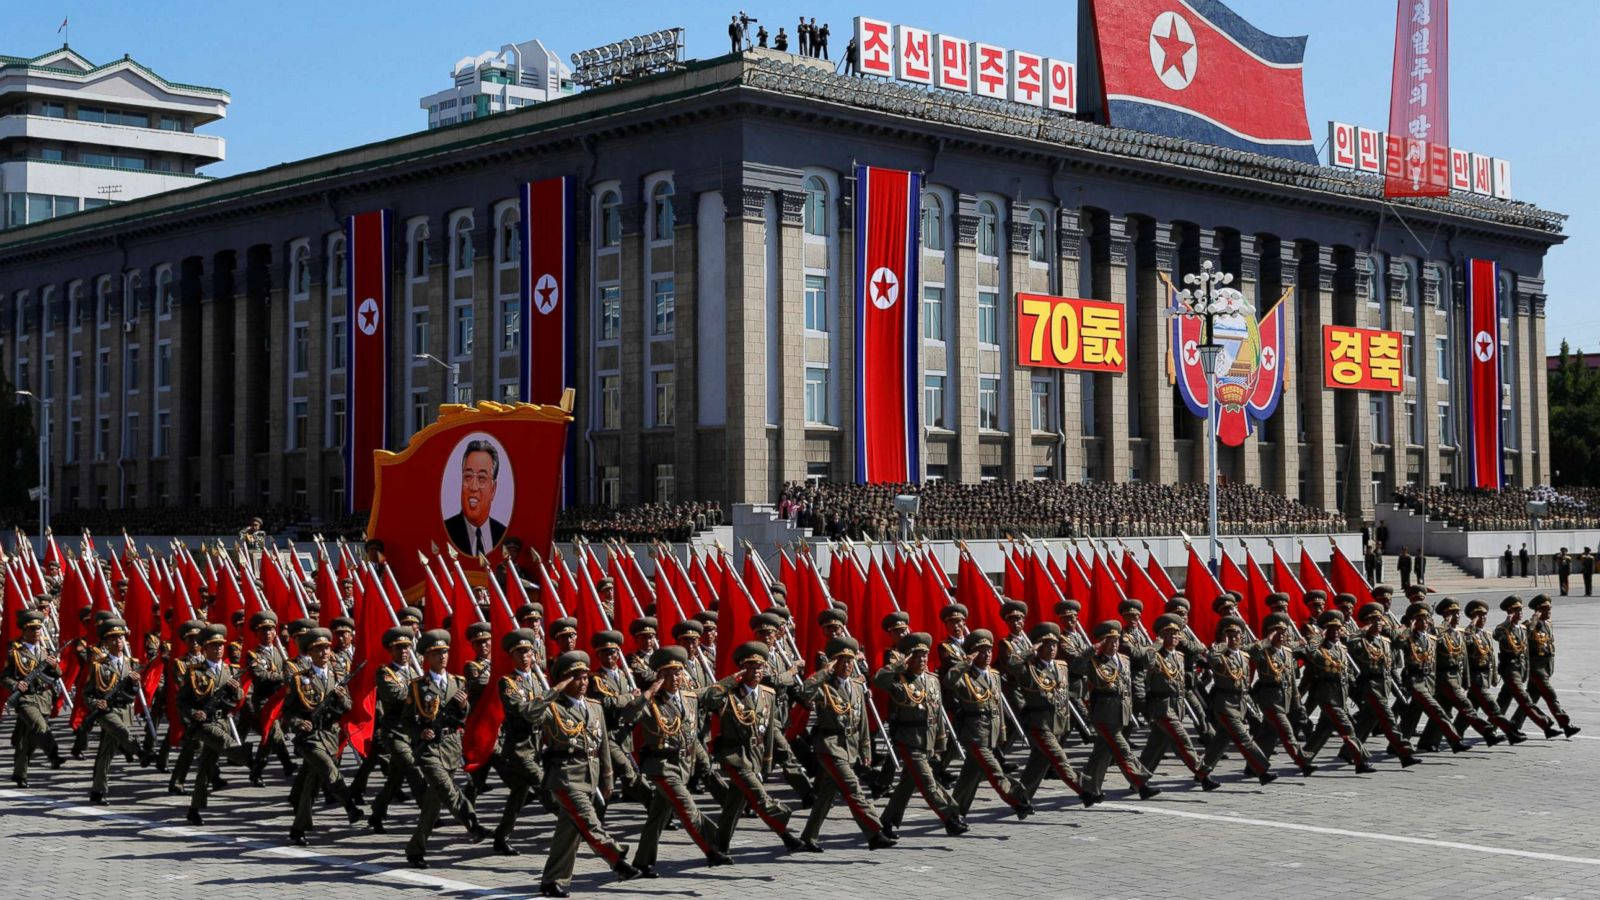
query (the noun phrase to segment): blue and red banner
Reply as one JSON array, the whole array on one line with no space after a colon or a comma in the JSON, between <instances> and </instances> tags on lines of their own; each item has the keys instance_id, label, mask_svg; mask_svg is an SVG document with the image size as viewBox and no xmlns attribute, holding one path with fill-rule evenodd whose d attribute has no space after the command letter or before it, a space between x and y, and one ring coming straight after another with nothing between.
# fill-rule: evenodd
<instances>
[{"instance_id":1,"label":"blue and red banner","mask_svg":"<svg viewBox=\"0 0 1600 900\"><path fill-rule=\"evenodd\" d=\"M1082 0L1078 19L1088 27L1080 27L1081 107L1096 112L1098 122L1314 164L1318 162L1304 105L1303 70L1305 38L1272 36L1255 28L1218 0Z\"/></svg>"},{"instance_id":2,"label":"blue and red banner","mask_svg":"<svg viewBox=\"0 0 1600 900\"><path fill-rule=\"evenodd\" d=\"M1264 316L1254 313L1241 317L1217 317L1212 340L1221 345L1216 364L1217 429L1220 442L1236 447L1277 409L1284 381L1284 351L1287 346L1285 317L1293 287L1288 287ZM1208 414L1211 397L1199 347L1207 340L1201 319L1174 313L1171 317L1170 376L1189 411L1204 419ZM1176 308L1175 288L1165 274L1161 276L1169 292L1169 308Z\"/></svg>"},{"instance_id":3,"label":"blue and red banner","mask_svg":"<svg viewBox=\"0 0 1600 900\"><path fill-rule=\"evenodd\" d=\"M387 383L388 361L387 320L391 308L390 249L392 214L387 209L353 215L346 220L347 360L345 436L343 445L347 512L370 509L374 484L373 453L385 448L387 429Z\"/></svg>"},{"instance_id":4,"label":"blue and red banner","mask_svg":"<svg viewBox=\"0 0 1600 900\"><path fill-rule=\"evenodd\" d=\"M520 399L524 402L558 405L566 388L576 386L576 304L569 301L575 284L575 247L573 224L574 179L565 176L524 183L521 190L520 367ZM575 428L570 435L563 475L562 505L576 505Z\"/></svg>"},{"instance_id":5,"label":"blue and red banner","mask_svg":"<svg viewBox=\"0 0 1600 900\"><path fill-rule=\"evenodd\" d=\"M905 171L857 165L855 172L855 319L857 323L855 355L855 430L857 442L856 478L857 482L920 482L918 387L919 306L918 225L921 175Z\"/></svg>"},{"instance_id":6,"label":"blue and red banner","mask_svg":"<svg viewBox=\"0 0 1600 900\"><path fill-rule=\"evenodd\" d=\"M1467 286L1470 351L1467 385L1468 389L1469 431L1467 445L1471 487L1498 490L1503 486L1501 416L1502 394L1498 298L1498 264L1490 260L1469 259L1467 265Z\"/></svg>"}]
</instances>

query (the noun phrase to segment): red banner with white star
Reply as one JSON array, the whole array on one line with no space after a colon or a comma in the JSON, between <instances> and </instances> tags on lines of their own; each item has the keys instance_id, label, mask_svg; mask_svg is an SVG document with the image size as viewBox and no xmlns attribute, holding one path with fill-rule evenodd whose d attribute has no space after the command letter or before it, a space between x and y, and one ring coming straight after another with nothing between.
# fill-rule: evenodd
<instances>
[{"instance_id":1,"label":"red banner with white star","mask_svg":"<svg viewBox=\"0 0 1600 900\"><path fill-rule=\"evenodd\" d=\"M1469 331L1469 362L1468 395L1470 436L1467 443L1471 483L1474 488L1499 490L1502 486L1501 386L1497 263L1488 260L1470 259L1467 264L1467 283Z\"/></svg>"},{"instance_id":2,"label":"red banner with white star","mask_svg":"<svg viewBox=\"0 0 1600 900\"><path fill-rule=\"evenodd\" d=\"M573 220L573 178L555 177L522 184L521 198L520 400L530 403L559 404L565 389L576 385L576 305L571 301L575 255ZM565 505L576 504L576 447L569 447L561 495Z\"/></svg>"},{"instance_id":3,"label":"red banner with white star","mask_svg":"<svg viewBox=\"0 0 1600 900\"><path fill-rule=\"evenodd\" d=\"M905 171L857 165L854 201L855 217L856 322L855 387L856 481L861 482L914 482L920 480L918 386L918 236L920 175Z\"/></svg>"},{"instance_id":4,"label":"red banner with white star","mask_svg":"<svg viewBox=\"0 0 1600 900\"><path fill-rule=\"evenodd\" d=\"M346 408L344 444L346 507L351 512L370 508L374 484L372 455L386 445L388 373L387 319L390 309L390 258L391 213L385 209L353 215L346 220L347 347Z\"/></svg>"}]
</instances>

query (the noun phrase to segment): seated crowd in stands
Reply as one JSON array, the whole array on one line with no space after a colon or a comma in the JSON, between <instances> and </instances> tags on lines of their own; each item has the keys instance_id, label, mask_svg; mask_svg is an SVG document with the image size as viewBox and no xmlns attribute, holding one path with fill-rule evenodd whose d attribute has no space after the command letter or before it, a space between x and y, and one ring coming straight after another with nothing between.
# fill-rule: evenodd
<instances>
[{"instance_id":1,"label":"seated crowd in stands","mask_svg":"<svg viewBox=\"0 0 1600 900\"><path fill-rule=\"evenodd\" d=\"M1542 486L1531 489L1505 489L1500 491L1466 490L1433 486L1425 488L1406 484L1395 491L1395 502L1435 521L1441 521L1452 527L1478 531L1519 531L1529 528L1527 505L1531 500L1548 502L1548 515L1541 520L1540 527L1550 529L1600 528L1600 488L1579 486L1557 488Z\"/></svg>"},{"instance_id":2,"label":"seated crowd in stands","mask_svg":"<svg viewBox=\"0 0 1600 900\"><path fill-rule=\"evenodd\" d=\"M617 537L631 543L659 540L671 543L686 542L694 533L723 523L723 515L720 505L714 502L681 502L669 504L651 503L629 507L587 506L561 510L557 517L555 536L556 542L567 542L580 535L594 542Z\"/></svg>"},{"instance_id":3,"label":"seated crowd in stands","mask_svg":"<svg viewBox=\"0 0 1600 900\"><path fill-rule=\"evenodd\" d=\"M934 540L998 538L1021 532L1033 537L1130 537L1205 533L1208 528L1208 490L1205 484L1022 482L992 482L961 484L938 480L921 485L869 485L826 482L789 483L778 501L778 514L831 537L895 537L899 520L892 501L897 494L920 494L921 500L915 533ZM1344 530L1344 517L1316 509L1252 485L1224 484L1218 490L1219 529L1226 534L1332 533Z\"/></svg>"}]
</instances>

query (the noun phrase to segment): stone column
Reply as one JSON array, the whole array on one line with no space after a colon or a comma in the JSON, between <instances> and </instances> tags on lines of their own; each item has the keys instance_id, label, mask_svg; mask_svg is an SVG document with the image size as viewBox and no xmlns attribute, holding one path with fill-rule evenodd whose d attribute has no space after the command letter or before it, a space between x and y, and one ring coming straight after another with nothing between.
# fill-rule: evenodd
<instances>
[{"instance_id":1,"label":"stone column","mask_svg":"<svg viewBox=\"0 0 1600 900\"><path fill-rule=\"evenodd\" d=\"M806 475L804 394L806 361L804 318L804 276L805 260L803 218L805 195L801 190L786 189L777 191L778 233L777 238L778 320L768 327L775 329L780 363L778 367L778 457L771 473L779 484L791 481L803 481ZM901 293L901 302L914 302L917 294L913 286L905 284Z\"/></svg>"},{"instance_id":2,"label":"stone column","mask_svg":"<svg viewBox=\"0 0 1600 900\"><path fill-rule=\"evenodd\" d=\"M951 473L954 480L960 483L978 483L981 475L978 396L979 372L977 321L977 260L976 237L979 221L975 213L976 199L970 195L958 195L954 213L955 235L954 245L947 253L947 261L953 252L955 270L954 289L945 299L955 310L954 318L952 364L949 368L956 386L955 419L957 458Z\"/></svg>"},{"instance_id":3,"label":"stone column","mask_svg":"<svg viewBox=\"0 0 1600 900\"><path fill-rule=\"evenodd\" d=\"M1404 484L1409 466L1408 442L1409 434L1405 414L1408 387L1403 376L1405 361L1402 357L1399 363L1402 374L1402 391L1398 394L1383 394L1383 401L1388 411L1388 433L1374 436L1375 442L1388 447L1378 452L1386 465L1389 476L1387 483L1390 489ZM1407 330L1415 331L1415 321L1410 304L1411 263L1391 257L1386 269L1387 281L1384 301L1389 314L1388 330L1403 332ZM1372 327L1384 327L1380 321L1375 321Z\"/></svg>"},{"instance_id":4,"label":"stone column","mask_svg":"<svg viewBox=\"0 0 1600 900\"><path fill-rule=\"evenodd\" d=\"M1062 480L1070 482L1078 480L1084 465L1084 446L1082 429L1081 372L1061 371L1059 379L1058 413L1064 444L1061 452L1062 470L1059 475ZM1058 212L1057 238L1057 253L1060 270L1060 293L1065 296L1077 296L1081 293L1079 286L1082 273L1084 233L1081 209L1067 206Z\"/></svg>"},{"instance_id":5,"label":"stone column","mask_svg":"<svg viewBox=\"0 0 1600 900\"><path fill-rule=\"evenodd\" d=\"M673 345L675 370L674 451L674 468L678 498L687 500L703 499L708 496L699 479L697 386L699 372L697 354L699 285L697 251L699 245L698 222L699 195L680 184L674 197L675 211L674 248L675 326Z\"/></svg>"},{"instance_id":6,"label":"stone column","mask_svg":"<svg viewBox=\"0 0 1600 900\"><path fill-rule=\"evenodd\" d=\"M217 506L223 502L224 454L236 453L237 443L233 418L223 407L234 408L238 400L234 395L235 335L234 257L230 250L214 254L207 272L210 289L201 298L201 346L195 349L195 363L203 367L200 380L199 465L199 501L202 506ZM185 374L191 354L183 352L177 371ZM174 340L174 360L180 359L177 351L186 341Z\"/></svg>"},{"instance_id":7,"label":"stone column","mask_svg":"<svg viewBox=\"0 0 1600 900\"><path fill-rule=\"evenodd\" d=\"M1306 440L1303 450L1308 483L1307 500L1311 506L1331 511L1340 509L1340 498L1336 496L1335 464L1336 442L1333 393L1324 388L1324 374L1320 344L1320 325L1333 322L1333 295L1336 270L1331 246L1308 244L1300 258L1301 309L1310 313L1311 327L1301 329L1301 350L1303 399L1305 404Z\"/></svg>"},{"instance_id":8,"label":"stone column","mask_svg":"<svg viewBox=\"0 0 1600 900\"><path fill-rule=\"evenodd\" d=\"M1020 366L1015 356L1019 324L1015 310L1016 291L1025 289L1028 279L1028 249L1032 230L1028 206L1012 204L1007 212L1004 235L1005 241L999 282L996 286L999 294L999 315L1004 327L1000 330L1002 379L1009 375L1011 428L1002 448L1003 465L1014 481L1031 481L1034 462L1031 398L1033 369Z\"/></svg>"},{"instance_id":9,"label":"stone column","mask_svg":"<svg viewBox=\"0 0 1600 900\"><path fill-rule=\"evenodd\" d=\"M1343 457L1338 464L1344 467L1345 479L1341 508L1350 520L1370 521L1372 513L1371 481L1374 438L1368 406L1368 395L1364 392L1346 392L1348 396L1338 423L1339 434L1346 441ZM1349 320L1358 327L1372 328L1374 318L1367 304L1371 296L1373 268L1370 256L1363 251L1352 254L1350 267L1338 273L1336 279L1336 302L1343 308L1351 311Z\"/></svg>"},{"instance_id":10,"label":"stone column","mask_svg":"<svg viewBox=\"0 0 1600 900\"><path fill-rule=\"evenodd\" d=\"M1421 266L1419 284L1421 308L1415 319L1415 345L1417 349L1416 390L1420 428L1414 442L1423 446L1419 476L1419 488L1438 484L1440 468L1440 436L1437 432L1437 413L1435 408L1438 397L1437 379L1442 376L1437 370L1434 342L1441 333L1447 334L1448 319L1440 313L1443 287L1440 263L1424 262Z\"/></svg>"},{"instance_id":11,"label":"stone column","mask_svg":"<svg viewBox=\"0 0 1600 900\"><path fill-rule=\"evenodd\" d=\"M272 433L283 436L285 401L282 390L273 390L286 384L286 325L284 302L272 302L271 251L265 248L264 259L255 246L244 251L243 280L242 291L236 283L234 317L233 391L232 398L234 442L232 469L235 503L248 508L260 500L259 481L261 473L256 464L256 454L268 450L263 441L262 417L281 426ZM269 347L277 347L279 352L267 353Z\"/></svg>"},{"instance_id":12,"label":"stone column","mask_svg":"<svg viewBox=\"0 0 1600 900\"><path fill-rule=\"evenodd\" d=\"M1532 397L1533 403L1528 415L1533 422L1532 449L1534 456L1530 470L1533 484L1548 484L1553 483L1549 431L1548 386L1548 370L1545 364L1547 350L1545 328L1546 295L1543 291L1543 280L1539 279L1538 289L1530 295L1531 311L1529 326L1533 348L1531 358L1534 364L1529 366L1533 377Z\"/></svg>"},{"instance_id":13,"label":"stone column","mask_svg":"<svg viewBox=\"0 0 1600 900\"><path fill-rule=\"evenodd\" d=\"M1096 432L1101 438L1101 464L1103 480L1115 483L1128 482L1131 457L1128 415L1128 377L1109 374L1095 374L1094 378ZM1096 298L1123 305L1125 318L1128 314L1129 300L1127 291L1129 257L1133 242L1126 216L1111 214L1106 217L1108 254L1104 276L1095 278L1095 283L1106 285L1105 296Z\"/></svg>"},{"instance_id":14,"label":"stone column","mask_svg":"<svg viewBox=\"0 0 1600 900\"><path fill-rule=\"evenodd\" d=\"M1175 272L1176 248L1171 223L1153 222L1142 230L1138 255L1137 298L1128 315L1139 317L1138 335L1140 368L1127 374L1130 379L1136 379L1141 406L1141 427L1148 445L1146 480L1160 484L1172 484L1178 481L1179 464L1173 420L1174 387L1167 377L1170 352L1170 300L1167 287L1159 274Z\"/></svg>"},{"instance_id":15,"label":"stone column","mask_svg":"<svg viewBox=\"0 0 1600 900\"><path fill-rule=\"evenodd\" d=\"M644 419L647 407L648 374L645 370L645 346L649 339L651 298L646 257L650 253L644 219L650 214L649 203L625 201L619 209L622 226L619 254L620 272L620 308L618 352L622 411L619 436L620 500L622 505L638 504L643 500L654 473L644 471L642 431L649 425Z\"/></svg>"},{"instance_id":16,"label":"stone column","mask_svg":"<svg viewBox=\"0 0 1600 900\"><path fill-rule=\"evenodd\" d=\"M1516 376L1513 384L1515 421L1513 426L1517 431L1517 451L1521 481L1515 486L1527 488L1549 481L1538 479L1539 459L1544 446L1537 440L1538 422L1547 420L1547 371L1543 349L1542 322L1533 315L1534 299L1542 294L1543 280L1517 275L1513 282L1514 301L1513 348Z\"/></svg>"},{"instance_id":17,"label":"stone column","mask_svg":"<svg viewBox=\"0 0 1600 900\"><path fill-rule=\"evenodd\" d=\"M727 350L727 423L728 497L731 502L770 500L768 488L770 465L766 432L766 340L765 336L766 280L766 202L769 191L753 185L735 184L723 193L728 199L726 272Z\"/></svg>"}]
</instances>

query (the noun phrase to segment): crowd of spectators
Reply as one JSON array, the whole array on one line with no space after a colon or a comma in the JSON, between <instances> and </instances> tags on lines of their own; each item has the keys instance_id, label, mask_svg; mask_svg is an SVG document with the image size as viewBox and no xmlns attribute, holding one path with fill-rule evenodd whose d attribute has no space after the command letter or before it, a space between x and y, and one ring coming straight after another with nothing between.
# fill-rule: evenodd
<instances>
[{"instance_id":1,"label":"crowd of spectators","mask_svg":"<svg viewBox=\"0 0 1600 900\"><path fill-rule=\"evenodd\" d=\"M920 495L920 509L914 523L915 534L932 539L987 539L1022 533L1035 537L1130 537L1205 533L1208 528L1208 490L1205 484L1014 482L959 484L940 480L922 484L848 484L829 482L789 483L778 500L778 514L827 536L883 539L898 536L899 519L892 500L898 494ZM1345 530L1344 518L1251 485L1229 484L1218 486L1219 531L1226 534L1297 534L1330 533Z\"/></svg>"},{"instance_id":2,"label":"crowd of spectators","mask_svg":"<svg viewBox=\"0 0 1600 900\"><path fill-rule=\"evenodd\" d=\"M1547 514L1541 521L1540 528L1571 529L1600 528L1600 488L1579 486L1557 488L1541 486L1530 489L1504 489L1500 491L1466 490L1433 486L1424 488L1406 484L1395 491L1395 502L1435 521L1441 521L1452 527L1475 531L1519 531L1529 528L1527 505L1530 501L1542 501L1548 503Z\"/></svg>"},{"instance_id":3,"label":"crowd of spectators","mask_svg":"<svg viewBox=\"0 0 1600 900\"><path fill-rule=\"evenodd\" d=\"M696 532L723 524L724 518L720 505L713 502L681 502L672 504L651 503L625 507L587 506L564 509L558 514L555 531L555 541L568 542L578 535L596 542L616 537L632 543L646 543L653 540L675 543L685 542Z\"/></svg>"},{"instance_id":4,"label":"crowd of spectators","mask_svg":"<svg viewBox=\"0 0 1600 900\"><path fill-rule=\"evenodd\" d=\"M50 526L58 534L76 535L87 529L92 535L115 536L126 530L130 535L235 536L254 518L262 519L262 530L269 534L281 534L306 521L309 515L305 509L289 505L269 505L246 507L204 507L203 506L136 507L120 509L52 509ZM9 531L17 527L30 534L38 530L38 507L30 504L0 510L0 530ZM363 515L355 530L365 522Z\"/></svg>"}]
</instances>

